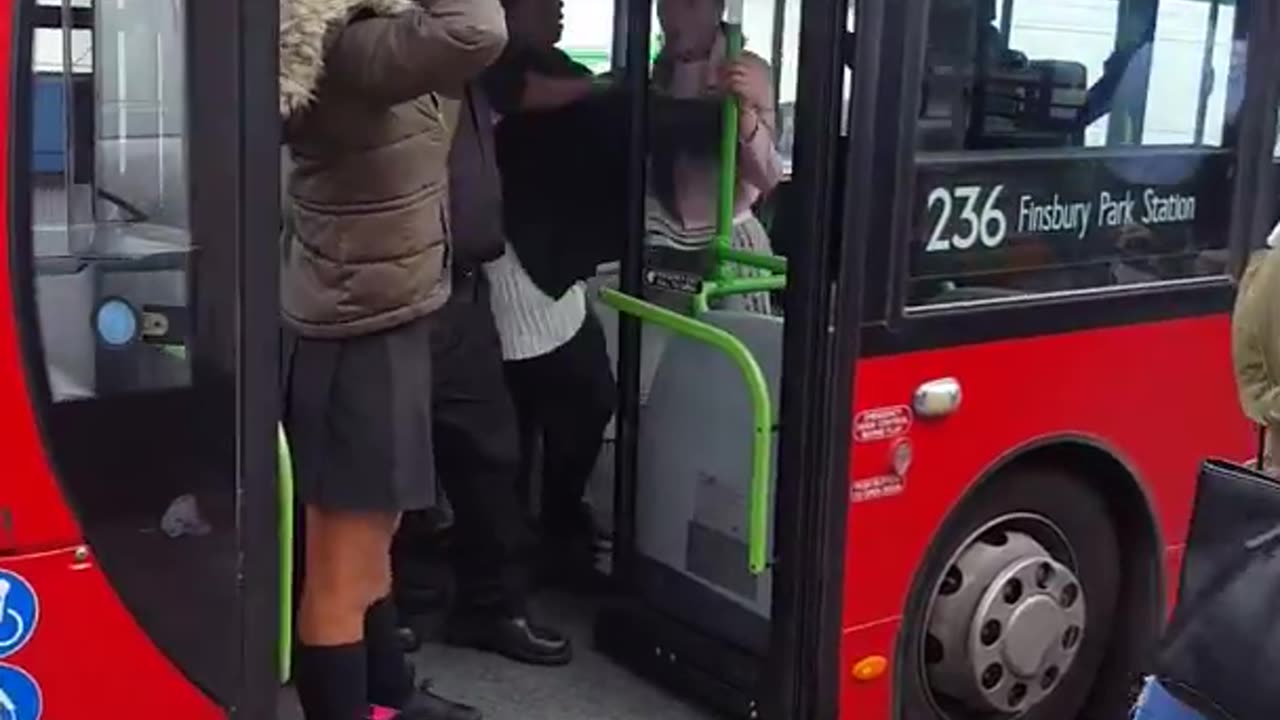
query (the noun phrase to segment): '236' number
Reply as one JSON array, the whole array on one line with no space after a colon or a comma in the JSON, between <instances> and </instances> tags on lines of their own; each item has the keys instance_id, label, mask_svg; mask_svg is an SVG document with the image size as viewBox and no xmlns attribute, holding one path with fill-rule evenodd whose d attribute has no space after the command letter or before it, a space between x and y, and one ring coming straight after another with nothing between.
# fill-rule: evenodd
<instances>
[{"instance_id":1,"label":"'236' number","mask_svg":"<svg viewBox=\"0 0 1280 720\"><path fill-rule=\"evenodd\" d=\"M1005 212L996 206L1004 189L1003 185L997 185L990 189L978 212L979 202L984 194L985 187L969 185L952 188L937 187L928 195L927 206L931 213L936 205L941 205L941 212L935 223L929 240L925 248L926 252L969 249L978 241L988 248L995 248L1003 243L1007 235L1008 223ZM965 233L956 232L945 238L944 233L952 221L953 210L957 200L964 202L957 220L965 225Z\"/></svg>"}]
</instances>

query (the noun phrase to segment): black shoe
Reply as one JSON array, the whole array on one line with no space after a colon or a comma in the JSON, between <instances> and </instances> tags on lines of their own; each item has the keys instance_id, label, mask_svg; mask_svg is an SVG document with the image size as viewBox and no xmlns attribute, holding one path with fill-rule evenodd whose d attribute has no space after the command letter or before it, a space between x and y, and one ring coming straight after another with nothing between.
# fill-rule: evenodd
<instances>
[{"instance_id":1,"label":"black shoe","mask_svg":"<svg viewBox=\"0 0 1280 720\"><path fill-rule=\"evenodd\" d=\"M506 616L494 614L460 614L449 619L445 631L445 640L450 645L466 647L499 654L516 661L528 664L550 666L564 665L572 661L572 646L568 639L553 629L534 625L526 616Z\"/></svg>"},{"instance_id":2,"label":"black shoe","mask_svg":"<svg viewBox=\"0 0 1280 720\"><path fill-rule=\"evenodd\" d=\"M395 716L395 720L483 720L482 714L474 707L445 698L432 692L429 682L424 682L418 689L410 703Z\"/></svg>"}]
</instances>

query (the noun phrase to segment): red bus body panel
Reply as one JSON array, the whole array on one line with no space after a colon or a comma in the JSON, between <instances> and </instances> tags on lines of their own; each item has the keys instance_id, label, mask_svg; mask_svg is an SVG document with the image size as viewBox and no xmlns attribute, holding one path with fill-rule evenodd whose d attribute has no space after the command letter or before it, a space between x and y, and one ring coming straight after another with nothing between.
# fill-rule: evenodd
<instances>
[{"instance_id":1,"label":"red bus body panel","mask_svg":"<svg viewBox=\"0 0 1280 720\"><path fill-rule=\"evenodd\" d=\"M159 652L120 601L99 567L90 559L78 560L75 548L0 559L0 569L16 572L29 582L40 600L39 622L28 644L3 662L25 669L40 685L43 701L43 718L54 720L85 718L113 718L207 720L225 719L226 715Z\"/></svg>"},{"instance_id":2,"label":"red bus body panel","mask_svg":"<svg viewBox=\"0 0 1280 720\"><path fill-rule=\"evenodd\" d=\"M1151 503L1165 549L1166 586L1172 603L1199 463L1211 456L1245 461L1254 449L1254 434L1237 403L1229 351L1229 317L1220 315L974 345L867 359L857 367L856 411L910 405L915 389L924 382L953 376L962 384L962 406L950 417L934 420L916 418L898 437L909 438L915 453L901 493L851 502L855 481L890 474L893 437L851 443L850 509L845 556L842 717L850 720L891 718L893 673L866 682L854 679L851 669L860 659L879 654L893 662L897 632L913 578L942 522L972 485L1018 449L1055 437L1083 437L1112 452L1137 475Z\"/></svg>"}]
</instances>

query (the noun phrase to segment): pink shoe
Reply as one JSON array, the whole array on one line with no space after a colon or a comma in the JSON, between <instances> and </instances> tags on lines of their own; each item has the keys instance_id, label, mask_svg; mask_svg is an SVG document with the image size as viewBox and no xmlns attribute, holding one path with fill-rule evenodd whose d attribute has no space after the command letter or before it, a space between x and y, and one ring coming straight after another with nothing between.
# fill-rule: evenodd
<instances>
[{"instance_id":1,"label":"pink shoe","mask_svg":"<svg viewBox=\"0 0 1280 720\"><path fill-rule=\"evenodd\" d=\"M400 712L396 709L374 705L369 707L368 720L393 720L399 716Z\"/></svg>"}]
</instances>

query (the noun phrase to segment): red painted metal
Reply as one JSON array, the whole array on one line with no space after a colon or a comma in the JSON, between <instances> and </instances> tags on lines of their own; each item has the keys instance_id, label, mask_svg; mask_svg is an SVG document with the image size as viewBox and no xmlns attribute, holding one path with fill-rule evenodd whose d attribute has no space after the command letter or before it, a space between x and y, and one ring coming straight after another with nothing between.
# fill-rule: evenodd
<instances>
[{"instance_id":1,"label":"red painted metal","mask_svg":"<svg viewBox=\"0 0 1280 720\"><path fill-rule=\"evenodd\" d=\"M76 547L0 559L0 569L16 572L31 584L40 601L40 620L28 644L4 662L24 668L41 686L44 705L43 717L52 720L73 720L77 718L113 718L207 720L225 719L226 715L196 687L191 684L153 644L124 607L92 557L78 559Z\"/></svg>"},{"instance_id":2,"label":"red painted metal","mask_svg":"<svg viewBox=\"0 0 1280 720\"><path fill-rule=\"evenodd\" d=\"M1166 549L1166 576L1172 603L1199 463L1211 456L1240 460L1249 459L1255 435L1237 406L1229 354L1229 318L1221 315L920 352L865 360L858 366L857 411L908 404L919 384L946 376L958 379L963 389L963 404L953 416L937 420L916 419L902 436L913 444L913 460L901 491L852 503L847 533L844 620L842 717L849 720L890 719L893 673L871 682L857 681L850 672L852 664L871 654L894 658L896 637L910 585L940 524L972 485L1019 448L1055 437L1085 437L1110 450L1135 472L1150 499ZM849 488L867 487L865 480L891 474L891 449L897 437L855 444Z\"/></svg>"}]
</instances>

